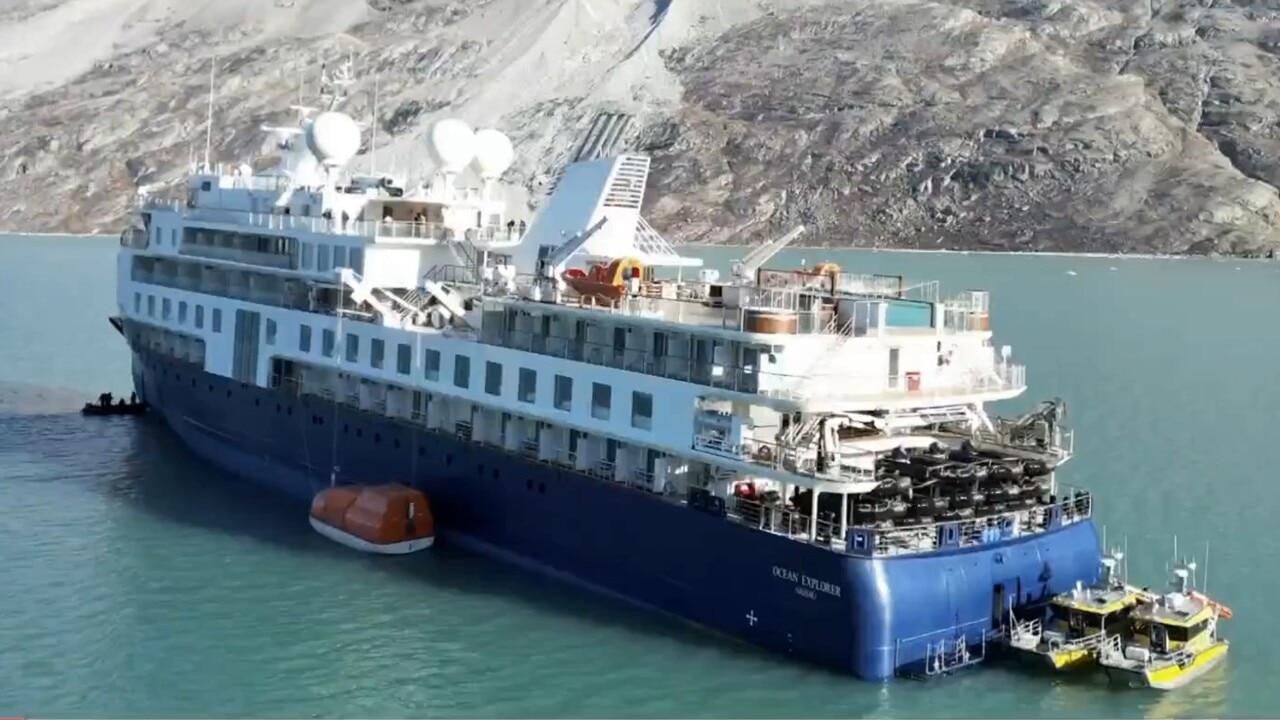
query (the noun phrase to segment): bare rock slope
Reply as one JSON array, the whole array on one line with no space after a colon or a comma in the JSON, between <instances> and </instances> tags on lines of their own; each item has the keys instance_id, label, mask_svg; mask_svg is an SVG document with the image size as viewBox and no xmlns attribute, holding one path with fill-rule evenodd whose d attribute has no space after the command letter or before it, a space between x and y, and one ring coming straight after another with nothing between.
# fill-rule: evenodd
<instances>
[{"instance_id":1,"label":"bare rock slope","mask_svg":"<svg viewBox=\"0 0 1280 720\"><path fill-rule=\"evenodd\" d=\"M0 0L0 60L9 66L0 88L0 227L17 230L112 232L122 224L134 184L177 182L191 157L203 155L210 66L217 61L212 152L217 159L269 161L257 126L291 119L288 106L312 86L320 61L351 54L364 81L347 109L370 118L377 84L378 165L413 174L426 168L422 137L430 122L449 113L511 134L520 156L509 177L536 205L558 168L576 152L598 113L618 113L629 120L616 148L646 151L656 158L648 199L650 221L675 239L712 243L753 242L803 222L813 230L804 240L828 245L1119 252L1259 254L1280 245L1280 90L1280 0L769 0Z\"/></svg>"}]
</instances>

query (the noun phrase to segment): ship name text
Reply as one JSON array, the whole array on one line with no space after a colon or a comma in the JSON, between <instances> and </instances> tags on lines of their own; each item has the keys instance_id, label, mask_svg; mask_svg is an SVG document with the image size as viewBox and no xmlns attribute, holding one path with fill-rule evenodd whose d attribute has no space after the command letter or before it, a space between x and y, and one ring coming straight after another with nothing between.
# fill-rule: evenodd
<instances>
[{"instance_id":1,"label":"ship name text","mask_svg":"<svg viewBox=\"0 0 1280 720\"><path fill-rule=\"evenodd\" d=\"M818 593L823 593L836 598L841 597L841 586L814 578L799 572L778 566L773 566L772 571L774 576L794 583L796 593L810 599L816 599Z\"/></svg>"}]
</instances>

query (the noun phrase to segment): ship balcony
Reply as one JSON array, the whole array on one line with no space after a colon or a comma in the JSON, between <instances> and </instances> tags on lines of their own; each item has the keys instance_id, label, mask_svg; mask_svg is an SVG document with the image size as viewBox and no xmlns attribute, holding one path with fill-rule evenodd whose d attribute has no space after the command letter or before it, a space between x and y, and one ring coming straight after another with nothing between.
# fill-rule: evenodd
<instances>
[{"instance_id":1,"label":"ship balcony","mask_svg":"<svg viewBox=\"0 0 1280 720\"><path fill-rule=\"evenodd\" d=\"M183 243L179 253L184 256L197 257L267 267L284 270L296 270L296 255L263 252L230 246L207 245L190 243Z\"/></svg>"},{"instance_id":2,"label":"ship balcony","mask_svg":"<svg viewBox=\"0 0 1280 720\"><path fill-rule=\"evenodd\" d=\"M146 210L164 210L176 212L187 222L227 225L277 231L301 231L325 234L358 236L380 241L405 242L432 245L461 239L452 228L439 223L404 220L370 220L350 218L298 215L279 212L255 212L241 209L190 205L181 200L154 198L147 201L142 208ZM503 230L495 226L473 228L477 240L491 240L505 234Z\"/></svg>"},{"instance_id":3,"label":"ship balcony","mask_svg":"<svg viewBox=\"0 0 1280 720\"><path fill-rule=\"evenodd\" d=\"M982 368L953 366L946 372L926 376L913 372L874 375L852 372L837 372L802 376L758 370L754 368L712 363L704 359L670 355L658 356L648 351L579 339L507 330L485 324L481 330L480 342L523 351L700 385L727 392L753 395L787 404L813 408L831 406L837 409L850 409L856 406L872 407L917 406L964 403L980 397L983 401L1014 398L1026 390L1026 367L1001 361Z\"/></svg>"}]
</instances>

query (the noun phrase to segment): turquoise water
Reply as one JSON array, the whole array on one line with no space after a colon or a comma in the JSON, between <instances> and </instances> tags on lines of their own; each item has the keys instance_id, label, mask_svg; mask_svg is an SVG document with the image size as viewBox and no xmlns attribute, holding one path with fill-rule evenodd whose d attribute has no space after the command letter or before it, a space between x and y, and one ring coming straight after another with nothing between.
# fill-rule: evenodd
<instances>
[{"instance_id":1,"label":"turquoise water","mask_svg":"<svg viewBox=\"0 0 1280 720\"><path fill-rule=\"evenodd\" d=\"M847 269L938 278L949 291L990 288L997 336L1029 370L1029 397L1007 404L1015 412L1041 397L1062 396L1077 432L1077 456L1062 477L1096 492L1098 519L1114 542L1127 537L1134 581L1162 584L1175 532L1184 552L1202 555L1210 542L1209 588L1236 610L1224 633L1234 642L1229 662L1190 688L1165 694L1111 689L1098 678L1067 680L1015 669L989 668L930 683L867 684L779 659L442 547L422 556L394 559L358 557L319 538L292 508L199 464L160 427L127 419L81 418L78 403L106 389L128 392L128 355L105 318L113 309L115 241L107 239L4 238L0 245L0 495L0 644L0 715L145 717L720 716L749 717L1161 717L1258 716L1277 712L1268 684L1280 669L1265 598L1280 596L1280 578L1273 572L1280 504L1270 452L1280 391L1273 369L1280 350L1280 265L1231 262L791 251L774 264L835 260ZM709 251L719 263L734 255Z\"/></svg>"}]
</instances>

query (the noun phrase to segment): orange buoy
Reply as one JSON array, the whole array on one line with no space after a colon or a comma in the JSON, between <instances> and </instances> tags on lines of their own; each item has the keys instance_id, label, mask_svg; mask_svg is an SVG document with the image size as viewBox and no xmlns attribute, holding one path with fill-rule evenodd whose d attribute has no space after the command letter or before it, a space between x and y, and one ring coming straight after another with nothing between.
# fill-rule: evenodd
<instances>
[{"instance_id":1,"label":"orange buoy","mask_svg":"<svg viewBox=\"0 0 1280 720\"><path fill-rule=\"evenodd\" d=\"M371 486L353 485L332 487L321 491L313 499L309 521L315 530L329 539L356 550L379 554L407 554L431 547L434 540L434 521L427 498L421 491L396 484Z\"/></svg>"}]
</instances>

